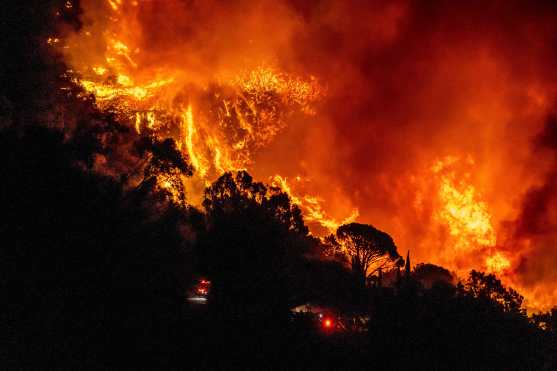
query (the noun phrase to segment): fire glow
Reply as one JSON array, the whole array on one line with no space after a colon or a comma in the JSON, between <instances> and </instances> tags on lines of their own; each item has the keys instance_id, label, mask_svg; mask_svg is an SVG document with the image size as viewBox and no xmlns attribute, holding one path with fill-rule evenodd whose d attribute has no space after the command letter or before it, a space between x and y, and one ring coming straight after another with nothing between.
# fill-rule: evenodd
<instances>
[{"instance_id":1,"label":"fire glow","mask_svg":"<svg viewBox=\"0 0 557 371\"><path fill-rule=\"evenodd\" d=\"M138 134L173 139L195 169L193 179L159 177L159 186L170 190L180 182L188 192L188 201L198 205L204 187L224 172L244 169L289 193L316 235L332 232L340 225L357 219L390 232L402 251L410 249L416 260L441 264L461 275L474 268L496 273L524 294L531 309L547 308L557 302L552 279L535 276L531 257L536 243L551 244L553 240L536 236L518 237L513 229L521 215L521 198L542 181L551 164L531 156L531 143L544 124L555 91L547 75L520 71L545 71L543 50L528 49L529 60L513 59L514 36L485 39L473 31L457 29L460 19L440 18L431 22L451 29L445 38L422 29L417 7L408 1L378 2L377 7L350 9L340 1L310 11L286 2L262 2L260 6L186 3L178 1L84 0L84 28L65 40L50 38L48 44L62 52L78 84L95 97L99 109L111 111ZM432 45L430 55L413 47L415 32ZM526 23L524 33L537 26ZM534 36L543 44L545 33Z\"/></svg>"}]
</instances>

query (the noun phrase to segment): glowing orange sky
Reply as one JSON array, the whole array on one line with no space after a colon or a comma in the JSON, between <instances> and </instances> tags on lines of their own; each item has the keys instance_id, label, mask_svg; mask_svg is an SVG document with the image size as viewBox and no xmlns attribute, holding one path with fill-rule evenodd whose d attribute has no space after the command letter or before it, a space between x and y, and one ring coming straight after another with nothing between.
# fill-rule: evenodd
<instances>
[{"instance_id":1,"label":"glowing orange sky","mask_svg":"<svg viewBox=\"0 0 557 371\"><path fill-rule=\"evenodd\" d=\"M178 96L202 96L211 84L221 84L263 66L300 81L319 83L321 97L312 104L313 113L289 113L285 127L251 154L248 170L261 180L271 182L277 174L287 179L294 193L311 204L314 199L328 216L339 222L358 211L358 221L371 224L391 234L402 252L411 249L414 262L427 261L443 265L462 274L470 269L497 269L504 279L525 294L531 307L544 308L557 303L557 274L555 188L557 135L553 135L555 123L549 119L554 109L557 15L555 5L513 1L478 1L456 2L314 0L310 1L124 1L84 0L84 30L66 40L65 56L69 65L85 75L92 74L92 67L106 65L107 51L119 55L117 64L134 79L133 86L170 76L180 83L165 100L175 102ZM119 54L114 39L123 42L129 49ZM313 225L315 233L323 232L323 226Z\"/></svg>"}]
</instances>

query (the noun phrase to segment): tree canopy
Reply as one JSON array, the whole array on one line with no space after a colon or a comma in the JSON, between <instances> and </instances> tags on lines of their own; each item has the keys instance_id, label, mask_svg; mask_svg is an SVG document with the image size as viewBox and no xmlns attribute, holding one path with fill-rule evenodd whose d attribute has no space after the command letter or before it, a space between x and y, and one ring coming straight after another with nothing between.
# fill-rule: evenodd
<instances>
[{"instance_id":1,"label":"tree canopy","mask_svg":"<svg viewBox=\"0 0 557 371\"><path fill-rule=\"evenodd\" d=\"M291 203L288 195L275 188L269 188L262 183L254 182L251 176L245 171L234 173L226 173L207 188L203 204L206 212L207 230L197 246L202 265L213 281L215 297L221 309L225 307L237 312L271 316L278 311L277 317L285 318L292 293L289 288L292 283L289 277L295 261L301 258L302 254L309 249L312 240L308 235L308 230L303 221L299 208Z\"/></svg>"},{"instance_id":2,"label":"tree canopy","mask_svg":"<svg viewBox=\"0 0 557 371\"><path fill-rule=\"evenodd\" d=\"M450 271L440 266L435 265L430 263L420 263L415 266L412 272L412 277L426 287L431 288L434 284L439 283L453 283L454 278Z\"/></svg>"},{"instance_id":3,"label":"tree canopy","mask_svg":"<svg viewBox=\"0 0 557 371\"><path fill-rule=\"evenodd\" d=\"M356 223L350 223L339 227L334 237L329 239L335 249L347 255L352 269L362 282L370 275L374 274L378 269L386 267L393 264L402 265L403 261L392 238L386 233L377 229L371 225Z\"/></svg>"}]
</instances>

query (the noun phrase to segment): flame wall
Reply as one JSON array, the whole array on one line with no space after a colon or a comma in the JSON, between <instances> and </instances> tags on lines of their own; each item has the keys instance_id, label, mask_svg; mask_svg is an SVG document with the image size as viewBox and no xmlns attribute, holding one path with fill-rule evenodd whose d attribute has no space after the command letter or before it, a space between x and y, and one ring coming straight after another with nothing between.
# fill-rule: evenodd
<instances>
[{"instance_id":1,"label":"flame wall","mask_svg":"<svg viewBox=\"0 0 557 371\"><path fill-rule=\"evenodd\" d=\"M308 212L323 213L336 224L359 211L358 221L369 223L391 234L403 252L409 248L415 261L427 261L443 265L462 274L472 268L495 271L524 294L531 309L545 309L557 303L556 197L557 173L557 122L550 119L555 103L557 48L557 7L548 2L508 1L345 1L339 0L225 1L147 0L143 1L83 0L85 28L64 42L67 62L86 79L96 67L107 65L107 55L115 56L112 67L124 71L135 85L147 86L154 81L179 81L179 88L152 90L156 98L172 102L194 91L204 91L212 84L231 80L245 72L265 66L293 77L294 81L318 81L322 92L309 114L292 114L280 130L249 156L248 170L263 181L285 181ZM324 223L314 225L314 233L324 233Z\"/></svg>"}]
</instances>

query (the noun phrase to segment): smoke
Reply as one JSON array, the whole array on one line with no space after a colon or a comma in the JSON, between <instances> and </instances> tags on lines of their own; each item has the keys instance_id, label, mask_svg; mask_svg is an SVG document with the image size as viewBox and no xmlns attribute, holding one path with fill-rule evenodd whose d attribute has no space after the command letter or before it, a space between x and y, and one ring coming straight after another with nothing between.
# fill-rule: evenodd
<instances>
[{"instance_id":1,"label":"smoke","mask_svg":"<svg viewBox=\"0 0 557 371\"><path fill-rule=\"evenodd\" d=\"M524 194L518 216L512 223L513 233L512 243L516 253L520 258L514 273L518 284L523 286L527 292L535 293L534 300L542 307L548 303L555 304L555 292L554 288L557 283L557 273L555 269L555 262L557 262L557 215L557 195L555 191L557 184L557 119L552 115L547 120L543 129L535 138L532 144L534 155L539 158L547 159L551 165L544 175L539 179L539 183L532 187Z\"/></svg>"},{"instance_id":2,"label":"smoke","mask_svg":"<svg viewBox=\"0 0 557 371\"><path fill-rule=\"evenodd\" d=\"M67 39L66 59L77 71L87 71L92 66L105 63L106 40L113 36L106 30L116 30L120 40L135 47L126 52L131 61L121 61L137 81L148 81L172 70L184 84L183 95L192 90L202 91L212 84L261 66L270 66L291 75L317 79L326 93L312 115L295 115L289 118L289 125L264 149L256 153L249 171L264 182L277 173L290 180L302 178L297 190L319 198L324 209L339 221L359 210L359 222L371 224L391 234L402 250L410 249L415 261L428 261L460 272L473 268L485 268L484 257L501 250L513 263L504 276L541 308L557 302L552 269L555 222L555 198L557 130L554 121L546 121L555 103L557 48L557 6L552 2L506 1L473 1L461 2L301 0L263 1L137 1L117 1L84 0L83 31ZM456 234L439 215L445 206L438 190L443 180L449 181L455 195L466 195L468 201L477 203L496 233L496 244L469 243L466 249L456 247L465 236ZM116 24L107 16L115 3L126 16ZM442 174L431 171L437 162L454 159Z\"/></svg>"},{"instance_id":3,"label":"smoke","mask_svg":"<svg viewBox=\"0 0 557 371\"><path fill-rule=\"evenodd\" d=\"M232 76L240 71L249 70L264 63L276 60L281 51L286 50L298 24L290 8L281 2L264 1L255 3L250 1L227 2L214 0L204 1L158 0L128 1L84 0L82 4L85 14L83 18L84 32L68 39L67 57L73 66L77 66L81 72L92 65L106 63L104 57L107 46L106 41L114 37L133 48L127 51L132 60L129 67L135 70L136 77L149 78L144 74L161 74L168 70L179 71L189 83L205 85L218 77L223 78ZM116 18L111 14L115 8L121 16Z\"/></svg>"},{"instance_id":4,"label":"smoke","mask_svg":"<svg viewBox=\"0 0 557 371\"><path fill-rule=\"evenodd\" d=\"M359 207L361 221L371 223L389 232L403 249L409 248L418 260L439 263L461 272L485 264L479 257L497 250L504 251L513 264L505 279L523 290L532 306L546 307L557 299L554 289L553 245L556 216L554 155L550 153L555 137L555 124L545 122L555 102L555 39L557 22L555 5L550 3L484 1L427 3L407 1L389 2L316 2L313 7L298 7L306 22L293 53L297 68L312 72L328 83L328 98L320 117L326 126L326 146L334 152L315 157L314 147L305 147L311 163L308 167L328 176L335 174L341 193L349 197L350 204ZM438 179L430 173L431 164L448 156L460 158L452 167L456 181L475 186L476 200L485 202L497 235L497 245L472 248L469 252L454 250L455 239L448 227L434 217L440 205L436 195Z\"/></svg>"}]
</instances>

